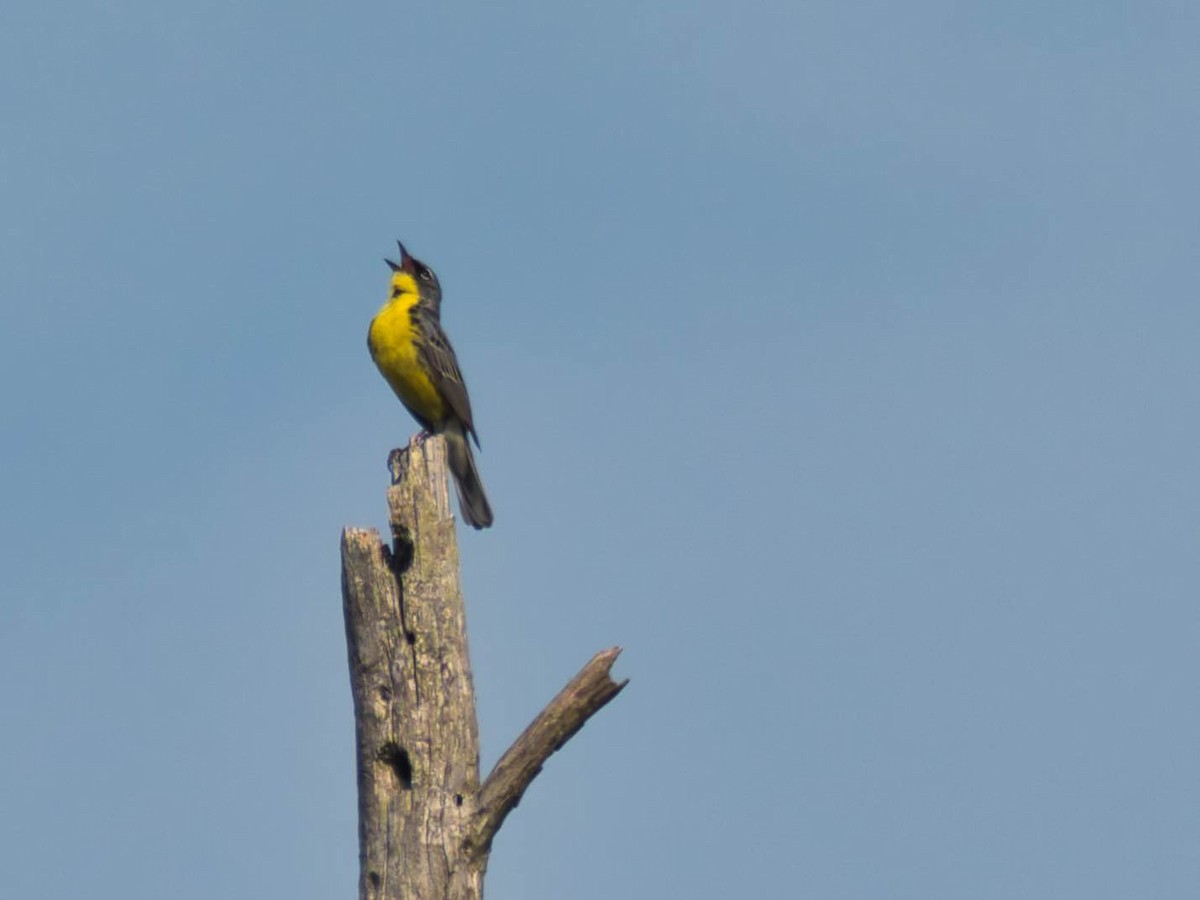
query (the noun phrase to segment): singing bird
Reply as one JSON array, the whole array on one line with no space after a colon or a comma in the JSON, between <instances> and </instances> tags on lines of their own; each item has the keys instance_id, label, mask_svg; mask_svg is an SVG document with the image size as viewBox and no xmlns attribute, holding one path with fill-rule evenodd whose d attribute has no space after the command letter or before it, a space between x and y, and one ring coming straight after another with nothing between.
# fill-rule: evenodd
<instances>
[{"instance_id":1,"label":"singing bird","mask_svg":"<svg viewBox=\"0 0 1200 900\"><path fill-rule=\"evenodd\" d=\"M469 396L452 346L440 324L441 287L433 270L409 254L399 240L400 263L385 259L392 272L389 298L369 325L368 345L373 361L396 395L426 432L446 436L449 466L455 482L463 520L478 530L493 525L493 514L478 472L469 440L480 446L473 424Z\"/></svg>"}]
</instances>

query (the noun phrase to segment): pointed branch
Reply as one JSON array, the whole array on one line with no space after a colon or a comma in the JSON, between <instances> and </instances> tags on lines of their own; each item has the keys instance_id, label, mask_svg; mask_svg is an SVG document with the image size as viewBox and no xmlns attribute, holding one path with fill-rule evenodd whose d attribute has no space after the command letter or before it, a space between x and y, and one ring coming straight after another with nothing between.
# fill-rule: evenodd
<instances>
[{"instance_id":1,"label":"pointed branch","mask_svg":"<svg viewBox=\"0 0 1200 900\"><path fill-rule=\"evenodd\" d=\"M499 760L481 787L468 850L475 853L487 853L498 830L506 817L518 804L522 796L550 756L559 749L597 712L618 694L629 681L614 682L609 672L622 648L614 647L596 654L535 718Z\"/></svg>"}]
</instances>

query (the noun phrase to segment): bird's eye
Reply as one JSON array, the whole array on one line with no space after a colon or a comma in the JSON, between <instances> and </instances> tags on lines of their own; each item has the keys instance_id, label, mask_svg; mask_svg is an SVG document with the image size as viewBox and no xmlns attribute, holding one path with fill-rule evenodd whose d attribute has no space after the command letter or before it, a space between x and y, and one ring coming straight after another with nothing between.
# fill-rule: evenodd
<instances>
[{"instance_id":1,"label":"bird's eye","mask_svg":"<svg viewBox=\"0 0 1200 900\"><path fill-rule=\"evenodd\" d=\"M419 271L419 277L424 281L428 282L432 280L432 272L429 268L423 267Z\"/></svg>"}]
</instances>

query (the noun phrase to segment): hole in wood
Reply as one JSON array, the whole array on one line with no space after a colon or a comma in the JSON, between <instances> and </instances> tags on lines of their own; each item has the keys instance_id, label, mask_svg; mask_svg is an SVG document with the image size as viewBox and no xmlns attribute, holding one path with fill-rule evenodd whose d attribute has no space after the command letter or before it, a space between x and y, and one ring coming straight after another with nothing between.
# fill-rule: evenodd
<instances>
[{"instance_id":1,"label":"hole in wood","mask_svg":"<svg viewBox=\"0 0 1200 900\"><path fill-rule=\"evenodd\" d=\"M404 635L405 639L408 644L411 645L415 644L415 633L410 630L405 630Z\"/></svg>"},{"instance_id":2,"label":"hole in wood","mask_svg":"<svg viewBox=\"0 0 1200 900\"><path fill-rule=\"evenodd\" d=\"M381 877L378 872L372 871L368 875L369 881L374 889L378 890L381 884Z\"/></svg>"},{"instance_id":3,"label":"hole in wood","mask_svg":"<svg viewBox=\"0 0 1200 900\"><path fill-rule=\"evenodd\" d=\"M408 753L404 748L393 742L388 742L382 746L377 756L378 760L388 766L392 770L404 789L411 789L413 772L410 758Z\"/></svg>"},{"instance_id":4,"label":"hole in wood","mask_svg":"<svg viewBox=\"0 0 1200 900\"><path fill-rule=\"evenodd\" d=\"M414 556L414 547L411 535L406 529L393 529L393 543L386 560L389 567L397 578L411 566Z\"/></svg>"},{"instance_id":5,"label":"hole in wood","mask_svg":"<svg viewBox=\"0 0 1200 900\"><path fill-rule=\"evenodd\" d=\"M463 802L463 798L462 794L454 794L454 802L457 807L461 807Z\"/></svg>"}]
</instances>

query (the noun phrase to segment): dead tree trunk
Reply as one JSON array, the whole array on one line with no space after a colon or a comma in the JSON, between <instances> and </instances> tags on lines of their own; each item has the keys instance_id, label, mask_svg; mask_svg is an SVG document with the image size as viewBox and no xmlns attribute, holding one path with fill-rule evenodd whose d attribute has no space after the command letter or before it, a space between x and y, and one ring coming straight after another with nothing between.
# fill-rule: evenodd
<instances>
[{"instance_id":1,"label":"dead tree trunk","mask_svg":"<svg viewBox=\"0 0 1200 900\"><path fill-rule=\"evenodd\" d=\"M385 546L374 529L347 528L342 535L342 589L356 729L360 856L359 900L479 900L483 881L494 836L548 757L624 687L608 674L620 648L599 652L545 708L502 757L486 780L480 784L478 733L453 519L450 509L443 439L431 438L391 454L392 486L388 493L392 546Z\"/></svg>"}]
</instances>

